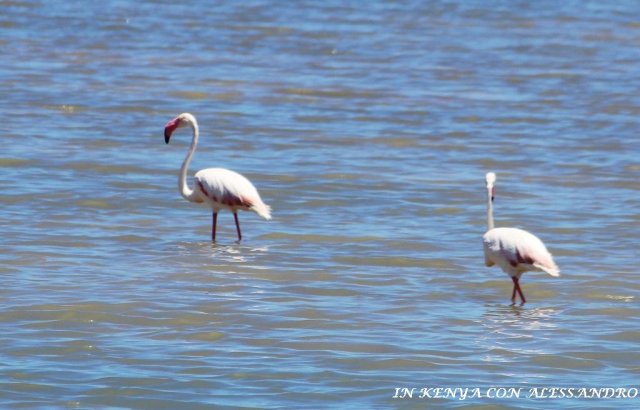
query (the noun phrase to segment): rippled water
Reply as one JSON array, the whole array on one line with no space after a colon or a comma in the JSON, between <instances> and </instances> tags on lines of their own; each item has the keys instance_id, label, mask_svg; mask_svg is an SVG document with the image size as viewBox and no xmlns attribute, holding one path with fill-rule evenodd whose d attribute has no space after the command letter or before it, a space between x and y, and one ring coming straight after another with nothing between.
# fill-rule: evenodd
<instances>
[{"instance_id":1,"label":"rippled water","mask_svg":"<svg viewBox=\"0 0 640 410\"><path fill-rule=\"evenodd\" d=\"M0 406L4 408L402 408L494 406L536 408L546 405L568 408L637 406L637 400L393 399L397 387L636 387L640 372L637 262L639 235L640 10L635 2L584 2L372 1L177 3L154 1L50 2L0 0L0 106L1 110L0 193ZM220 214L217 244L209 241L211 212L181 199L176 186L178 168L189 145L189 132L180 130L167 147L161 131L167 120L186 110L198 116L202 135L190 172L220 165L249 176L275 211L272 222L242 212L243 242L236 243L232 214ZM530 272L522 278L528 304L510 307L511 283L505 273L484 267L481 240L485 227L485 171L498 173L496 216L498 226L522 226L542 237L564 273L559 279Z\"/></svg>"}]
</instances>

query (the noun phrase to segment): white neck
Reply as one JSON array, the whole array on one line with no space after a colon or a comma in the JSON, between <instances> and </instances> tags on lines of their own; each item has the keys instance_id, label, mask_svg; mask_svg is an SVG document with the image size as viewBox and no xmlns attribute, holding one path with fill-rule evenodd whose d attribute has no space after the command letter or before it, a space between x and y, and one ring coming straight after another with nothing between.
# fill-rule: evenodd
<instances>
[{"instance_id":1,"label":"white neck","mask_svg":"<svg viewBox=\"0 0 640 410\"><path fill-rule=\"evenodd\" d=\"M178 187L180 191L182 196L186 199L190 201L193 194L193 190L188 186L186 181L188 169L191 159L195 151L198 141L199 135L199 131L197 121L192 116L188 122L192 129L193 134L191 144L188 152L182 164L180 171L178 183Z\"/></svg>"},{"instance_id":2,"label":"white neck","mask_svg":"<svg viewBox=\"0 0 640 410\"><path fill-rule=\"evenodd\" d=\"M490 230L494 228L493 207L491 188L486 191L488 192L487 199L487 222L488 230Z\"/></svg>"}]
</instances>

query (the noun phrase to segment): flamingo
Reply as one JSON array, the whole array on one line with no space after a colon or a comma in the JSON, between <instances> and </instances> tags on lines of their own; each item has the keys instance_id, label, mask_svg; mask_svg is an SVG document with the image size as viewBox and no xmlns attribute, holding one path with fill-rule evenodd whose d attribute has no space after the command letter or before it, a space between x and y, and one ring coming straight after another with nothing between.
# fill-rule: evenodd
<instances>
[{"instance_id":1,"label":"flamingo","mask_svg":"<svg viewBox=\"0 0 640 410\"><path fill-rule=\"evenodd\" d=\"M523 306L526 301L519 283L520 278L525 271L543 271L554 277L558 277L560 272L551 255L544 244L539 238L525 230L507 227L499 228L494 228L493 211L493 203L495 192L496 175L492 172L486 173L487 201L487 212L488 230L483 237L485 263L487 267L497 265L512 278L514 285L511 301L515 304L517 291Z\"/></svg>"},{"instance_id":2,"label":"flamingo","mask_svg":"<svg viewBox=\"0 0 640 410\"><path fill-rule=\"evenodd\" d=\"M251 210L267 220L271 220L271 208L263 202L258 192L252 183L242 175L231 170L220 168L209 168L198 171L194 176L195 185L192 190L186 183L188 167L197 146L199 135L199 128L195 117L188 113L183 113L167 123L164 130L165 141L167 145L173 133L177 128L190 126L192 130L192 139L190 148L182 164L179 175L178 186L181 195L190 202L209 205L213 211L211 239L215 242L216 234L217 217L220 209L227 209L233 213L239 242L242 238L237 210Z\"/></svg>"}]
</instances>

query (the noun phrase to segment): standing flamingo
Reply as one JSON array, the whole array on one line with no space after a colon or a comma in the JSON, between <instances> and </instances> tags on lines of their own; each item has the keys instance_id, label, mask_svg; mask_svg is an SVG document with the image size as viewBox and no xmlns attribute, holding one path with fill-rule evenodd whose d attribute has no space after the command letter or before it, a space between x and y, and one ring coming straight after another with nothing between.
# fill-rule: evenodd
<instances>
[{"instance_id":1,"label":"standing flamingo","mask_svg":"<svg viewBox=\"0 0 640 410\"><path fill-rule=\"evenodd\" d=\"M187 186L186 179L189 164L197 146L199 135L198 125L194 116L188 113L183 113L167 123L164 130L165 142L169 143L171 136L176 129L187 125L191 127L193 134L190 148L184 160L180 170L178 185L181 194L186 200L196 203L204 203L210 206L213 212L212 227L212 241L215 241L216 232L217 216L220 209L229 209L234 215L238 238L239 242L242 238L237 212L239 210L251 210L267 220L271 219L271 208L263 202L256 189L248 179L233 171L221 168L209 168L198 171L195 175L195 185L194 190Z\"/></svg>"},{"instance_id":2,"label":"standing flamingo","mask_svg":"<svg viewBox=\"0 0 640 410\"><path fill-rule=\"evenodd\" d=\"M511 301L515 304L517 291L520 296L523 305L526 301L524 295L520 287L519 280L523 273L527 271L543 271L555 277L559 276L559 270L542 241L534 235L524 230L516 228L494 228L493 211L493 203L495 191L496 174L490 171L486 175L487 193L488 197L487 204L487 210L488 230L483 237L485 261L485 265L489 267L496 264L511 277L514 285Z\"/></svg>"}]
</instances>

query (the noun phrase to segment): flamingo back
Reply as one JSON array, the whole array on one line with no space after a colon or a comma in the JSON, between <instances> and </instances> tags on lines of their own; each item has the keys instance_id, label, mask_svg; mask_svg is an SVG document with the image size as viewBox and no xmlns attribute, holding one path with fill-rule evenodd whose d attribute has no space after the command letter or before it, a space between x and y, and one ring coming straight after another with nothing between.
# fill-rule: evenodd
<instances>
[{"instance_id":1,"label":"flamingo back","mask_svg":"<svg viewBox=\"0 0 640 410\"><path fill-rule=\"evenodd\" d=\"M254 186L247 178L240 174L230 170L221 168L209 168L198 171L195 175L196 186L203 200L209 204L213 209L225 208L234 211L238 209L251 210L266 219L271 219L271 208L263 202L257 190Z\"/></svg>"},{"instance_id":2,"label":"flamingo back","mask_svg":"<svg viewBox=\"0 0 640 410\"><path fill-rule=\"evenodd\" d=\"M526 271L535 270L543 271L553 276L559 276L559 270L551 255L542 241L534 235L524 230L516 228L494 228L485 233L483 237L485 258L485 261L488 267L495 263L502 268L505 272L511 276L519 276Z\"/></svg>"}]
</instances>

